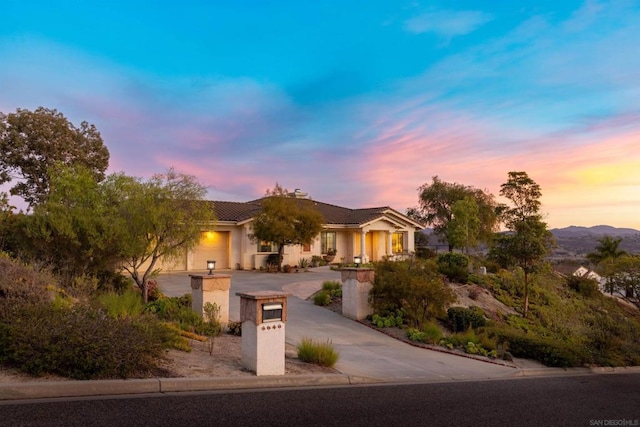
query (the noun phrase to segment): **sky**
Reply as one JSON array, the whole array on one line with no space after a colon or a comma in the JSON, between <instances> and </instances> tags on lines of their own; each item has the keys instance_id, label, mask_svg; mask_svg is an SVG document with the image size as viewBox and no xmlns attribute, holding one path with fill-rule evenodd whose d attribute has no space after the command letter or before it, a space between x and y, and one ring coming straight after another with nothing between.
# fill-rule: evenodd
<instances>
[{"instance_id":1,"label":"sky","mask_svg":"<svg viewBox=\"0 0 640 427\"><path fill-rule=\"evenodd\" d=\"M290 190L299 188L315 200L353 208L389 206L401 212L418 204L419 187L432 182L432 176L485 190L497 196L510 171L524 171L541 186L544 218L550 227L609 225L640 229L640 2L634 0L408 1L397 0L337 1L120 1L4 1L0 10L0 109L5 113L42 106L60 111L77 126L84 120L97 126L111 155L109 171L146 178L171 168L194 176L207 187L210 200L247 201L263 196L276 182Z\"/></svg>"}]
</instances>

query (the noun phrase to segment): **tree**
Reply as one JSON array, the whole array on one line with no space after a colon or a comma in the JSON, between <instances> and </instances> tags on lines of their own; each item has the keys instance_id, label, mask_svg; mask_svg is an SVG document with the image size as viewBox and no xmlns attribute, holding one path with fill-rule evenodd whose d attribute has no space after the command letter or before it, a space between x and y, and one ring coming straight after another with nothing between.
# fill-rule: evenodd
<instances>
[{"instance_id":1,"label":"tree","mask_svg":"<svg viewBox=\"0 0 640 427\"><path fill-rule=\"evenodd\" d=\"M23 216L23 224L27 238L22 241L22 255L49 264L57 273L70 282L75 278L86 276L96 277L115 272L119 257L119 246L123 240L114 227L118 222L115 217L117 204L107 198L104 192L105 188L97 182L92 171L81 165L68 166L58 163L47 172L50 178L51 190L45 201L34 208L33 214Z\"/></svg>"},{"instance_id":2,"label":"tree","mask_svg":"<svg viewBox=\"0 0 640 427\"><path fill-rule=\"evenodd\" d=\"M30 209L44 201L50 190L50 169L55 163L60 162L66 165L82 165L91 171L97 181L103 180L105 171L108 166L109 154L96 127L83 121L78 129L56 110L39 107L34 112L18 108L15 113L0 114L0 184L11 182L15 177L20 181L10 189L10 194L22 197Z\"/></svg>"},{"instance_id":3,"label":"tree","mask_svg":"<svg viewBox=\"0 0 640 427\"><path fill-rule=\"evenodd\" d=\"M604 267L604 277L606 282L605 286L607 291L612 294L617 291L624 292L627 297L640 296L640 256L636 255L622 254L614 258L608 258Z\"/></svg>"},{"instance_id":4,"label":"tree","mask_svg":"<svg viewBox=\"0 0 640 427\"><path fill-rule=\"evenodd\" d=\"M402 310L413 327L421 329L429 319L444 316L446 307L457 300L454 293L432 263L414 259L400 261L383 261L375 264L375 274L373 286L370 295L372 304L376 313L384 315Z\"/></svg>"},{"instance_id":5,"label":"tree","mask_svg":"<svg viewBox=\"0 0 640 427\"><path fill-rule=\"evenodd\" d=\"M510 232L497 237L488 256L504 266L517 266L523 269L524 276L524 317L527 317L529 302L529 276L536 271L554 244L552 235L549 231L539 212L541 204L540 200L541 192L540 186L528 176L526 172L509 172L507 182L502 184L500 194L511 201L511 207L506 207L502 216L504 223Z\"/></svg>"},{"instance_id":6,"label":"tree","mask_svg":"<svg viewBox=\"0 0 640 427\"><path fill-rule=\"evenodd\" d=\"M441 181L437 176L433 176L431 185L425 184L419 188L419 206L409 209L407 214L414 219L433 226L434 232L442 241L447 241L449 246L449 252L455 247L464 247L464 242L460 242L459 235L460 231L457 226L449 227L449 223L454 219L453 205L470 197L474 200L477 206L477 212L478 226L474 234L468 233L469 241L488 242L496 231L497 219L497 206L492 195L484 191L457 183L449 183ZM459 210L464 208L459 206Z\"/></svg>"},{"instance_id":7,"label":"tree","mask_svg":"<svg viewBox=\"0 0 640 427\"><path fill-rule=\"evenodd\" d=\"M144 301L148 302L148 280L159 271L155 267L160 258L169 259L178 257L199 243L203 227L213 225L215 218L212 204L202 201L207 191L193 176L182 174L171 169L165 174L157 174L147 181L118 174L111 175L104 183L108 190L105 194L117 204L118 208L114 219L117 223L114 230L120 240L121 267L128 272L142 292Z\"/></svg>"},{"instance_id":8,"label":"tree","mask_svg":"<svg viewBox=\"0 0 640 427\"><path fill-rule=\"evenodd\" d=\"M447 234L450 244L455 247L464 248L464 252L468 254L470 245L472 247L477 246L480 225L479 210L476 200L470 196L466 196L463 200L459 200L454 203L451 209L452 213L452 217L447 226Z\"/></svg>"},{"instance_id":9,"label":"tree","mask_svg":"<svg viewBox=\"0 0 640 427\"><path fill-rule=\"evenodd\" d=\"M250 236L253 241L263 241L272 242L278 245L278 252L279 258L278 271L281 271L281 265L285 246L304 244L309 244L322 229L324 218L316 208L312 201L307 199L298 199L277 183L273 190L268 190L261 202L261 211L252 223L253 232Z\"/></svg>"},{"instance_id":10,"label":"tree","mask_svg":"<svg viewBox=\"0 0 640 427\"><path fill-rule=\"evenodd\" d=\"M602 264L603 262L612 261L626 254L624 250L619 249L619 246L623 239L621 238L616 238L606 235L599 239L598 238L598 243L593 251L587 254L587 259L596 265Z\"/></svg>"}]
</instances>

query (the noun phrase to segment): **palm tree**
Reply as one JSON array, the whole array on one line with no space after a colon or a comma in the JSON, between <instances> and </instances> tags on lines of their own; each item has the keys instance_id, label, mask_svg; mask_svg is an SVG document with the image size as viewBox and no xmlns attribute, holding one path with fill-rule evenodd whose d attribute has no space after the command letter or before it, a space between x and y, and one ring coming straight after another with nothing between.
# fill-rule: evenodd
<instances>
[{"instance_id":1,"label":"palm tree","mask_svg":"<svg viewBox=\"0 0 640 427\"><path fill-rule=\"evenodd\" d=\"M597 241L598 243L593 251L587 254L587 259L595 265L599 265L604 262L614 260L622 256L627 254L626 251L619 249L619 246L623 238L616 238L606 235Z\"/></svg>"}]
</instances>

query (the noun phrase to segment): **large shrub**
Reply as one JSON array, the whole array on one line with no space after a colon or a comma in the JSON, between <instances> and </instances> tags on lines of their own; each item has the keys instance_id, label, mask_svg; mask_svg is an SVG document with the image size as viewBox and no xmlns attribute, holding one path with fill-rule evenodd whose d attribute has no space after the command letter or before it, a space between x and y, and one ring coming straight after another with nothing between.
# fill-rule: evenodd
<instances>
[{"instance_id":1,"label":"large shrub","mask_svg":"<svg viewBox=\"0 0 640 427\"><path fill-rule=\"evenodd\" d=\"M127 378L146 374L154 367L156 362L170 342L175 339L175 334L151 317L123 318L117 319L94 307L81 305L70 307L56 307L50 303L18 306L12 310L10 318L6 317L0 325L0 361L14 366L31 375L56 374L75 379Z\"/></svg>"},{"instance_id":2,"label":"large shrub","mask_svg":"<svg viewBox=\"0 0 640 427\"><path fill-rule=\"evenodd\" d=\"M443 317L445 308L455 300L455 296L431 263L413 259L402 261L385 261L377 263L371 297L375 312L384 315L402 310L407 320L415 327L420 328L427 321L435 317Z\"/></svg>"},{"instance_id":3,"label":"large shrub","mask_svg":"<svg viewBox=\"0 0 640 427\"><path fill-rule=\"evenodd\" d=\"M463 332L470 328L477 328L485 325L486 321L483 310L476 306L467 308L465 307L450 307L447 311L447 315L450 327L455 332Z\"/></svg>"},{"instance_id":4,"label":"large shrub","mask_svg":"<svg viewBox=\"0 0 640 427\"><path fill-rule=\"evenodd\" d=\"M467 256L461 253L449 252L447 253L438 255L437 259L438 271L446 276L451 282L466 283L469 275L469 260Z\"/></svg>"},{"instance_id":5,"label":"large shrub","mask_svg":"<svg viewBox=\"0 0 640 427\"><path fill-rule=\"evenodd\" d=\"M592 297L598 294L599 290L598 286L598 282L594 279L589 278L584 276L577 276L571 275L566 278L566 283L569 288L584 296L588 298Z\"/></svg>"}]
</instances>

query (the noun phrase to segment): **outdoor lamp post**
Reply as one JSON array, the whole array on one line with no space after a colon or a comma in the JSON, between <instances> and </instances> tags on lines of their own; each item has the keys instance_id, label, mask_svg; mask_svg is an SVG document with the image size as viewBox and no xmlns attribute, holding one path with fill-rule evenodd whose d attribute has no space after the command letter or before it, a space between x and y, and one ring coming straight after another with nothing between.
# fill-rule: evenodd
<instances>
[{"instance_id":1,"label":"outdoor lamp post","mask_svg":"<svg viewBox=\"0 0 640 427\"><path fill-rule=\"evenodd\" d=\"M361 256L355 256L354 258L354 262L357 269L358 268L362 261L362 260Z\"/></svg>"},{"instance_id":2,"label":"outdoor lamp post","mask_svg":"<svg viewBox=\"0 0 640 427\"><path fill-rule=\"evenodd\" d=\"M216 261L214 260L208 260L207 263L207 268L209 271L209 275L213 275L213 270L215 269Z\"/></svg>"}]
</instances>

